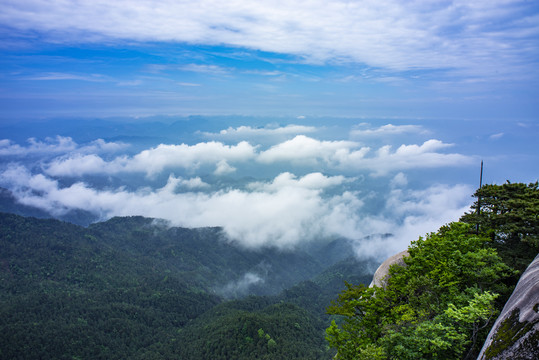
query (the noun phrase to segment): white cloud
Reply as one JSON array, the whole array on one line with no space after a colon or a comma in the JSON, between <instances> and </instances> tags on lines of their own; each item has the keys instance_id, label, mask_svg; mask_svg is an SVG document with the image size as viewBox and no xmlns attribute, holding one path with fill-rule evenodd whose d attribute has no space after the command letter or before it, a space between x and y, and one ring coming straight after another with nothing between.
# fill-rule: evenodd
<instances>
[{"instance_id":1,"label":"white cloud","mask_svg":"<svg viewBox=\"0 0 539 360\"><path fill-rule=\"evenodd\" d=\"M49 81L68 80L72 80L92 82L98 82L111 81L111 79L103 75L99 74L80 75L76 74L66 73L51 72L43 74L23 78L26 80Z\"/></svg>"},{"instance_id":2,"label":"white cloud","mask_svg":"<svg viewBox=\"0 0 539 360\"><path fill-rule=\"evenodd\" d=\"M215 65L197 64L189 64L180 67L180 70L194 72L204 73L216 75L221 75L229 73L229 69L224 68L220 66Z\"/></svg>"},{"instance_id":3,"label":"white cloud","mask_svg":"<svg viewBox=\"0 0 539 360\"><path fill-rule=\"evenodd\" d=\"M281 76L285 75L283 72L274 70L274 71L254 70L245 70L247 71L243 71L243 73L248 74L264 76Z\"/></svg>"},{"instance_id":4,"label":"white cloud","mask_svg":"<svg viewBox=\"0 0 539 360\"><path fill-rule=\"evenodd\" d=\"M197 87L202 85L197 83L180 82L177 84L181 86L192 87Z\"/></svg>"},{"instance_id":5,"label":"white cloud","mask_svg":"<svg viewBox=\"0 0 539 360\"><path fill-rule=\"evenodd\" d=\"M394 233L393 237L371 237L356 244L357 254L383 257L406 246L409 242L449 221L457 219L469 206L471 189L460 185L450 187L438 185L421 190L409 190L406 170L463 165L471 162L471 157L455 153L445 153L452 145L433 138L421 144L409 144L396 147L385 145L373 150L354 141L322 141L301 134L263 150L244 141L229 145L214 141L193 144L159 145L131 156L101 157L98 152L111 153L122 149L127 145L99 140L81 145L68 138L59 137L41 142L30 138L28 146L21 146L8 140L0 140L0 153L23 156L31 153L45 156L31 165L4 164L0 171L0 185L10 190L19 202L45 210L58 217L72 210L87 210L105 219L114 216L140 215L165 219L174 225L190 227L221 226L230 238L247 247L275 246L281 248L291 248L302 242L325 237L341 236L356 240L372 234ZM166 175L175 169L200 170L217 175L229 174L237 170L243 175L241 166L251 169L263 168L263 174L274 174L270 180L252 182L240 188L232 184L219 185L221 190L216 190L197 176L183 178L170 175L161 188L140 187L137 191L123 187L100 189L83 182L67 183L58 179L64 176L76 177L86 174L115 174L136 172L149 175ZM248 127L228 128L234 134L284 134L288 136L306 128L290 126L255 129ZM363 170L375 175L392 174L392 178L382 179L377 193L362 188L356 177ZM365 207L372 197L377 197L377 204L385 204L380 212ZM374 131L409 132L411 128L382 127ZM290 164L300 165L302 176L296 176L290 170ZM41 168L44 173L35 173ZM156 176L154 182L162 180Z\"/></svg>"},{"instance_id":6,"label":"white cloud","mask_svg":"<svg viewBox=\"0 0 539 360\"><path fill-rule=\"evenodd\" d=\"M263 163L288 162L309 166L316 166L325 165L332 168L351 171L367 170L376 176L386 175L390 172L412 169L467 165L471 163L472 158L461 154L446 154L437 151L453 146L434 139L429 140L420 145L402 145L392 152L391 145L381 146L374 154L368 146L353 150L358 147L360 143L348 141L321 141L301 135L274 146L267 150L260 153L257 160Z\"/></svg>"},{"instance_id":7,"label":"white cloud","mask_svg":"<svg viewBox=\"0 0 539 360\"><path fill-rule=\"evenodd\" d=\"M45 174L58 177L67 176L73 177L96 174L141 173L153 177L166 171L182 169L192 172L214 166L214 175L231 174L237 170L237 165L258 166L281 166L288 164L308 168L342 171L346 173L364 171L369 172L374 176L381 176L405 170L469 165L473 161L471 157L456 153L445 153L445 149L453 146L433 138L421 144L404 144L393 150L392 145L385 145L375 150L353 141L338 140L334 141L319 140L303 135L298 135L293 138L274 145L265 150L259 151L259 146L254 146L244 140L234 145L227 145L217 141L203 142L192 145L183 144L177 145L162 144L142 151L132 156L122 155L107 160L96 153L118 151L127 145L119 143L108 143L100 139L81 147L68 138L58 137L56 142L41 143L31 139L31 146L22 147L7 140L0 141L0 154L23 155L27 153L61 155L43 164ZM296 130L284 128L257 130L249 128L238 132L243 133L260 134L266 132L271 134L292 133Z\"/></svg>"},{"instance_id":8,"label":"white cloud","mask_svg":"<svg viewBox=\"0 0 539 360\"><path fill-rule=\"evenodd\" d=\"M122 188L104 190L93 189L87 184L79 182L66 186L41 174L31 174L26 167L11 164L0 175L0 185L9 189L20 203L45 210L57 216L76 209L86 210L103 217L140 215L168 220L173 225L190 227L221 226L230 239L246 247L274 246L280 248L290 248L302 242L328 237L338 236L354 239L358 256L374 256L383 257L403 249L419 236L438 229L442 224L458 219L470 206L472 189L462 185L449 186L437 185L421 190L398 188L376 194L385 205L379 213L373 213L364 207L361 193L356 191L326 192L328 188L337 186L352 180L339 176L326 176L320 173L312 173L299 178L290 173L280 174L271 181L254 183L247 190L229 189L211 192L199 192L194 190L200 189L209 190L199 178L186 179L170 176L163 188L152 190L147 187L133 192ZM392 237L364 236L391 233ZM401 175L396 175L396 179L404 186ZM181 187L192 191L178 192Z\"/></svg>"},{"instance_id":9,"label":"white cloud","mask_svg":"<svg viewBox=\"0 0 539 360\"><path fill-rule=\"evenodd\" d=\"M56 215L61 215L72 209L83 209L107 218L115 216L141 215L169 220L172 224L190 227L213 226L222 226L230 238L248 247L273 246L284 248L292 247L301 242L332 235L341 235L342 224L354 223L362 203L353 193L346 193L336 196L326 197L316 185L327 186L340 183L340 178L323 177L318 174L309 175L294 181L294 175L286 175L291 180L283 182L283 177L274 179L273 184L261 185L255 191L244 191L236 189L223 190L211 193L193 192L176 192L177 188L185 184L183 179L171 176L165 186L156 190L144 188L138 191L131 191L121 188L114 190L97 190L82 182L63 187L58 182L40 174L33 175L25 167L13 165L0 174L0 184L11 190L20 203L40 208Z\"/></svg>"},{"instance_id":10,"label":"white cloud","mask_svg":"<svg viewBox=\"0 0 539 360\"><path fill-rule=\"evenodd\" d=\"M254 128L250 126L240 126L236 128L230 127L217 133L204 132L203 135L214 138L234 138L232 139L241 138L266 137L277 136L302 134L315 132L319 129L315 128L317 127L291 124L286 126L277 127L269 125L262 128Z\"/></svg>"},{"instance_id":11,"label":"white cloud","mask_svg":"<svg viewBox=\"0 0 539 360\"><path fill-rule=\"evenodd\" d=\"M5 156L23 156L31 154L39 154L64 153L72 151L77 148L77 144L69 137L58 136L54 138L46 138L45 141L39 141L34 138L29 138L27 141L29 146L24 146L14 143L10 140L6 139L0 141L0 155Z\"/></svg>"},{"instance_id":12,"label":"white cloud","mask_svg":"<svg viewBox=\"0 0 539 360\"><path fill-rule=\"evenodd\" d=\"M422 126L416 125L394 125L390 124L384 125L374 129L360 129L369 124L360 124L357 128L350 131L350 135L354 137L365 137L389 135L395 135L407 133L416 133L414 134L422 133L426 133Z\"/></svg>"},{"instance_id":13,"label":"white cloud","mask_svg":"<svg viewBox=\"0 0 539 360\"><path fill-rule=\"evenodd\" d=\"M504 136L504 135L503 131L502 133L498 133L490 135L489 138L492 140L497 140Z\"/></svg>"},{"instance_id":14,"label":"white cloud","mask_svg":"<svg viewBox=\"0 0 539 360\"><path fill-rule=\"evenodd\" d=\"M233 167L228 164L226 160L223 159L218 162L216 168L214 172L215 175L223 175L232 173L236 171L236 168Z\"/></svg>"},{"instance_id":15,"label":"white cloud","mask_svg":"<svg viewBox=\"0 0 539 360\"><path fill-rule=\"evenodd\" d=\"M235 281L230 282L221 287L216 287L216 292L221 295L228 298L232 298L240 296L247 294L250 287L254 285L264 283L264 279L258 274L254 272L247 272L239 279Z\"/></svg>"},{"instance_id":16,"label":"white cloud","mask_svg":"<svg viewBox=\"0 0 539 360\"><path fill-rule=\"evenodd\" d=\"M343 184L345 182L355 180L352 178L347 178L343 176L326 176L319 172L308 174L298 179L294 174L287 172L278 175L271 183L263 182L256 182L248 184L248 188L252 190L261 190L273 192L281 190L284 188L300 188L316 190L317 189L322 190L326 188Z\"/></svg>"},{"instance_id":17,"label":"white cloud","mask_svg":"<svg viewBox=\"0 0 539 360\"><path fill-rule=\"evenodd\" d=\"M399 187L403 187L407 185L408 184L408 180L405 174L401 172L400 172L394 176L390 183L390 186L394 188Z\"/></svg>"},{"instance_id":18,"label":"white cloud","mask_svg":"<svg viewBox=\"0 0 539 360\"><path fill-rule=\"evenodd\" d=\"M316 189L320 189L334 186L339 185L347 181L351 181L354 179L347 179L343 176L340 175L336 176L332 176L328 177L319 172L311 173L304 176L297 181L297 185L307 188Z\"/></svg>"},{"instance_id":19,"label":"white cloud","mask_svg":"<svg viewBox=\"0 0 539 360\"><path fill-rule=\"evenodd\" d=\"M123 39L141 41L163 41L232 46L302 56L311 61L354 61L378 67L400 70L431 69L472 69L477 74L492 74L496 72L523 71L522 61L535 53L536 38L539 31L536 25L537 10L532 2L518 1L423 1L405 2L396 0L380 1L313 0L308 2L272 1L230 1L202 0L194 2L167 0L163 1L151 0L142 1L130 0L80 2L76 1L44 0L15 1L7 0L0 3L0 24L21 30L46 32L53 40L73 42ZM191 70L213 72L217 70L196 64Z\"/></svg>"},{"instance_id":20,"label":"white cloud","mask_svg":"<svg viewBox=\"0 0 539 360\"><path fill-rule=\"evenodd\" d=\"M196 189L206 189L211 188L209 184L204 182L200 177L193 177L195 178L186 179L178 178L179 182L177 183L181 186L191 190Z\"/></svg>"},{"instance_id":21,"label":"white cloud","mask_svg":"<svg viewBox=\"0 0 539 360\"><path fill-rule=\"evenodd\" d=\"M102 139L97 139L88 144L84 146L79 147L78 151L84 153L107 152L116 152L124 149L130 146L126 143L118 142L107 142Z\"/></svg>"},{"instance_id":22,"label":"white cloud","mask_svg":"<svg viewBox=\"0 0 539 360\"><path fill-rule=\"evenodd\" d=\"M110 161L106 161L94 154L86 155L77 154L62 158L56 159L48 164L45 171L50 175L57 176L79 176L85 174L132 172L146 173L149 177L155 175L166 169L176 168L195 169L202 165L209 164L216 164L218 173L233 169L227 162L245 161L255 157L255 148L248 143L243 141L234 146L226 145L219 142L205 142L192 145L183 144L177 145L169 145L161 144L154 148L142 151L132 157L120 156Z\"/></svg>"},{"instance_id":23,"label":"white cloud","mask_svg":"<svg viewBox=\"0 0 539 360\"><path fill-rule=\"evenodd\" d=\"M373 234L392 234L392 236L372 236L368 239L364 239L355 243L358 256L372 256L384 258L403 250L413 241L431 232L437 231L439 227L452 221L457 221L471 205L470 195L473 191L471 187L463 185L446 186L442 185L434 185L426 189L420 190L413 190L395 189L391 191L385 202L385 208L380 214L363 217L358 225L366 235Z\"/></svg>"},{"instance_id":24,"label":"white cloud","mask_svg":"<svg viewBox=\"0 0 539 360\"><path fill-rule=\"evenodd\" d=\"M286 161L310 165L316 165L321 162L327 164L332 164L340 162L342 157L353 158L360 158L369 150L365 148L350 153L350 149L359 147L359 143L350 141L321 141L302 135L298 135L292 139L274 146L267 150L262 152L258 157L258 161L265 163L270 163Z\"/></svg>"},{"instance_id":25,"label":"white cloud","mask_svg":"<svg viewBox=\"0 0 539 360\"><path fill-rule=\"evenodd\" d=\"M56 176L81 176L87 174L115 173L116 171L115 166L108 163L99 156L95 154L84 155L82 154L75 154L68 157L56 159L46 166L45 172L49 175Z\"/></svg>"},{"instance_id":26,"label":"white cloud","mask_svg":"<svg viewBox=\"0 0 539 360\"><path fill-rule=\"evenodd\" d=\"M143 81L139 79L135 79L135 80L122 81L118 81L116 84L117 86L134 87L143 84Z\"/></svg>"},{"instance_id":27,"label":"white cloud","mask_svg":"<svg viewBox=\"0 0 539 360\"><path fill-rule=\"evenodd\" d=\"M203 142L191 146L186 144L176 145L166 145L162 144L154 148L140 152L127 162L125 166L125 170L130 171L138 171L145 172L151 175L161 172L164 168L171 167L195 168L202 164L216 164L223 160L230 161L244 161L254 157L255 152L255 148L246 142L241 142L234 146L225 145L219 142Z\"/></svg>"},{"instance_id":28,"label":"white cloud","mask_svg":"<svg viewBox=\"0 0 539 360\"><path fill-rule=\"evenodd\" d=\"M116 142L107 142L102 139L98 139L82 146L78 144L70 137L57 136L54 138L47 137L44 141L40 141L34 138L28 138L28 146L22 146L7 139L0 140L0 156L19 156L38 155L38 156L63 154L76 152L77 153L115 152L127 147L127 144Z\"/></svg>"},{"instance_id":29,"label":"white cloud","mask_svg":"<svg viewBox=\"0 0 539 360\"><path fill-rule=\"evenodd\" d=\"M426 141L421 145L411 144L413 145L402 145L395 151L391 153L391 146L387 145L380 148L377 152L375 157L364 160L358 163L348 163L349 166L368 169L374 172L373 175L385 175L392 171L426 168L435 168L440 167L469 165L473 162L473 158L465 155L454 153L447 154L436 151L452 146L451 144L447 144L435 139Z\"/></svg>"}]
</instances>

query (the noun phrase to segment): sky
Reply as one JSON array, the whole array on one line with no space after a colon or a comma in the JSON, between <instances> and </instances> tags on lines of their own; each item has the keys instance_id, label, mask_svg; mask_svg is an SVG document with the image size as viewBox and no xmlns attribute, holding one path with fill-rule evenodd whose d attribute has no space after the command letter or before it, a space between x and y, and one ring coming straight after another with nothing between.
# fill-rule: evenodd
<instances>
[{"instance_id":1,"label":"sky","mask_svg":"<svg viewBox=\"0 0 539 360\"><path fill-rule=\"evenodd\" d=\"M0 186L12 192L18 201L58 216L74 210L87 210L103 220L115 215L141 215L164 218L179 226L222 226L232 240L250 247L269 246L288 248L319 238L344 237L355 240L358 254L384 255L404 248L411 241L460 216L469 206L478 181L480 160L485 161L485 182L536 182L539 159L537 152L539 101L539 4L534 1L502 0L480 1L224 1L137 1L3 0L0 5ZM384 233L395 234L390 238L364 237Z\"/></svg>"}]
</instances>

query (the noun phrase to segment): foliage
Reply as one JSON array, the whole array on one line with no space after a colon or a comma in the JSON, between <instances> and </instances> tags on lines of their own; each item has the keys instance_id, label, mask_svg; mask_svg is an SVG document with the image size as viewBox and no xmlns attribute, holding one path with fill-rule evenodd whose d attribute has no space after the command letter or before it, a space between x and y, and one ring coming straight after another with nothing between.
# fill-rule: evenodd
<instances>
[{"instance_id":1,"label":"foliage","mask_svg":"<svg viewBox=\"0 0 539 360\"><path fill-rule=\"evenodd\" d=\"M0 218L0 279L0 343L2 358L19 359L69 359L73 358L98 359L151 358L150 354L164 354L168 357L174 357L170 346L175 340L177 330L221 301L216 295L195 290L191 281L178 272L172 273L161 260L135 256L120 249L119 244L115 244L114 233L97 234L88 229L54 220L42 220L2 214Z\"/></svg>"},{"instance_id":2,"label":"foliage","mask_svg":"<svg viewBox=\"0 0 539 360\"><path fill-rule=\"evenodd\" d=\"M322 310L328 297L342 289L341 278L370 280L371 273L357 262L328 263L328 268L306 252L282 253L272 249L254 251L240 248L224 239L219 228L187 229L170 227L153 219L138 217L113 218L106 222L94 224L86 228L55 220L35 219L0 213L0 359L150 359L177 358L196 359L243 358L330 359L331 355L324 340L324 330L327 319ZM262 285L248 289L272 296L249 296L237 301L229 301L219 295L219 286L239 278L248 271L257 272L265 277ZM258 337L257 329L265 331L263 340ZM324 278L324 287L318 285L318 277ZM290 288L279 294L285 285Z\"/></svg>"},{"instance_id":3,"label":"foliage","mask_svg":"<svg viewBox=\"0 0 539 360\"><path fill-rule=\"evenodd\" d=\"M340 294L338 300L328 308L328 313L344 317L339 325L335 319L327 330L327 339L331 347L338 349L338 359L460 359L464 356L470 358L477 350L475 345L486 335L483 331L495 313L494 303L497 293L509 291L500 280L511 275L511 269L501 261L495 250L487 246L489 239L471 233L472 226L462 223L452 223L443 227L436 233L432 233L412 243L409 249L410 256L405 258L405 266L394 265L390 269L386 288L347 285L347 289Z\"/></svg>"},{"instance_id":4,"label":"foliage","mask_svg":"<svg viewBox=\"0 0 539 360\"><path fill-rule=\"evenodd\" d=\"M295 305L287 303L277 303L264 306L264 299L259 297L246 300L252 303L260 301L260 309L253 311L246 311L242 300L221 304L202 316L184 329L180 334L177 351L180 358L191 359L259 359L329 359L331 354L326 351L323 335L323 322L313 314Z\"/></svg>"},{"instance_id":5,"label":"foliage","mask_svg":"<svg viewBox=\"0 0 539 360\"><path fill-rule=\"evenodd\" d=\"M472 206L473 211L464 215L461 220L469 223L476 224L493 232L496 237L500 240L509 242L514 241L522 241L536 247L539 245L539 190L537 182L528 184L507 182L501 185L485 185L476 191L474 195L477 199Z\"/></svg>"},{"instance_id":6,"label":"foliage","mask_svg":"<svg viewBox=\"0 0 539 360\"><path fill-rule=\"evenodd\" d=\"M330 321L323 309L336 292L343 289L343 279L357 284L370 282L375 265L370 261L360 262L353 258L345 258L349 247L345 242L337 241L305 250L285 253L270 248L257 251L239 248L225 239L219 228L189 229L170 227L153 219L138 217L116 218L84 228L63 222L0 214L0 333L0 358L117 359L123 358L142 359L178 358L199 359L331 359L335 354L324 342L324 329ZM537 252L537 184L488 185L477 191L474 211L461 218L465 223L453 223L412 243L404 266L393 266L385 289L347 283L338 301L328 308L332 321L326 332L330 345L337 350L339 359L454 359L474 356L491 320L518 278L501 260L522 271ZM265 280L251 286L248 292L222 293L222 285L240 279L247 272L259 273ZM258 295L230 301L228 297L241 297L249 293Z\"/></svg>"},{"instance_id":7,"label":"foliage","mask_svg":"<svg viewBox=\"0 0 539 360\"><path fill-rule=\"evenodd\" d=\"M185 358L240 359L267 358L272 359L330 359L334 353L328 349L323 336L328 319L323 311L332 295L342 289L342 277L352 279L361 279L365 282L371 281L372 273L368 270L374 266L368 262L364 264L348 258L332 266L310 281L302 282L274 297L257 297L253 296L219 305L195 320L183 330L178 344L185 344L177 351ZM341 280L336 282L333 277Z\"/></svg>"},{"instance_id":8,"label":"foliage","mask_svg":"<svg viewBox=\"0 0 539 360\"><path fill-rule=\"evenodd\" d=\"M518 269L523 271L533 258L539 249L539 190L537 182L528 184L507 182L501 185L485 185L476 191L474 195L477 199L472 206L472 211L462 216L461 221L478 226L481 232L490 236L493 241L493 246L497 247L500 253L507 261L515 264Z\"/></svg>"},{"instance_id":9,"label":"foliage","mask_svg":"<svg viewBox=\"0 0 539 360\"><path fill-rule=\"evenodd\" d=\"M472 210L462 216L461 221L474 225L479 232L491 239L490 246L495 247L505 263L509 264L518 271L512 276L503 281L509 287L515 287L520 274L524 272L539 251L539 190L537 182L528 184L507 182L501 185L485 185L475 192L474 197L477 199L472 206ZM508 297L502 296L497 300L499 304L504 304Z\"/></svg>"}]
</instances>

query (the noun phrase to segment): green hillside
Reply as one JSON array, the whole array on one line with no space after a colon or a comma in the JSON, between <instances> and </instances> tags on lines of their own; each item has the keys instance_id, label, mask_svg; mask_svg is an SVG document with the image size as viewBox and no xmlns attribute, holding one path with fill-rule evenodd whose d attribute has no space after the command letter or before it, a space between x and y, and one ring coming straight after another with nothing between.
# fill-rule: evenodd
<instances>
[{"instance_id":1,"label":"green hillside","mask_svg":"<svg viewBox=\"0 0 539 360\"><path fill-rule=\"evenodd\" d=\"M273 249L254 250L244 249L228 242L219 228L187 229L167 226L158 220L139 217L115 218L86 228L57 220L28 218L2 213L0 217L0 332L0 358L19 359L140 359L184 358L188 359L265 358L295 358L326 359L330 357L324 338L324 330L328 322L324 310L332 296L344 287L343 280L369 282L376 264L361 264L352 258L344 259L351 251L350 245L343 241L321 243L308 251L283 252ZM334 250L332 261L316 254L328 254L332 249L345 250L339 257ZM255 274L259 282L242 284L245 274ZM259 337L259 329L265 332Z\"/></svg>"},{"instance_id":2,"label":"green hillside","mask_svg":"<svg viewBox=\"0 0 539 360\"><path fill-rule=\"evenodd\" d=\"M383 286L368 288L362 285L348 285L328 311L337 318L327 330L328 341L337 351L336 359L371 360L399 359L403 360L434 359L476 359L495 319L511 294L520 276L539 251L539 183L523 184L508 183L501 185L485 185L474 194L477 200L469 213L463 215L460 222L454 222L441 227L438 231L412 242L408 249L408 255L403 258L404 265L394 265L390 267Z\"/></svg>"}]
</instances>

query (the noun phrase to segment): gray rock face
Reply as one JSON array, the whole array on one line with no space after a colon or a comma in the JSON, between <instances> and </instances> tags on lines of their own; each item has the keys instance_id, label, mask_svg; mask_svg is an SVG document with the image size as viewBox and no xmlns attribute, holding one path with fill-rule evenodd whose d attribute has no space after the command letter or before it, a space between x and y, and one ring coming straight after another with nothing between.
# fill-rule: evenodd
<instances>
[{"instance_id":1,"label":"gray rock face","mask_svg":"<svg viewBox=\"0 0 539 360\"><path fill-rule=\"evenodd\" d=\"M491 330L477 360L498 360L507 359L516 360L539 359L539 254L528 267L520 279L513 293L506 304Z\"/></svg>"},{"instance_id":2,"label":"gray rock face","mask_svg":"<svg viewBox=\"0 0 539 360\"><path fill-rule=\"evenodd\" d=\"M406 250L392 256L387 259L379 266L374 275L371 283L369 287L375 286L380 287L385 287L387 283L387 274L388 276L390 266L396 264L400 265L404 265L403 258L409 256L408 250Z\"/></svg>"}]
</instances>

